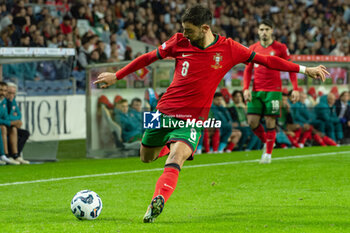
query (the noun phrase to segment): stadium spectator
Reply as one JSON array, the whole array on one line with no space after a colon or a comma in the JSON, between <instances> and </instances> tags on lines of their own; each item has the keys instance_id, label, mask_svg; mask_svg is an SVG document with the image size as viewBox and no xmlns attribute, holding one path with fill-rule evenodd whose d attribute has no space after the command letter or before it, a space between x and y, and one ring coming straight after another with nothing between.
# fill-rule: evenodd
<instances>
[{"instance_id":1,"label":"stadium spectator","mask_svg":"<svg viewBox=\"0 0 350 233\"><path fill-rule=\"evenodd\" d=\"M78 59L78 66L80 69L84 69L88 64L89 54L89 48L91 44L91 37L87 36L86 36L82 38L82 45L79 50Z\"/></svg>"},{"instance_id":2,"label":"stadium spectator","mask_svg":"<svg viewBox=\"0 0 350 233\"><path fill-rule=\"evenodd\" d=\"M21 120L21 116L22 116L19 108L15 99L17 91L17 85L13 83L10 82L6 84L8 84L7 97L7 108L9 119L12 122L16 122L20 121L21 122L17 124L13 124L10 129L10 130L15 132L16 130L16 133L10 134L9 140L9 144L12 158L22 164L29 164L29 161L23 159L21 155L22 149L23 151L24 146L30 135L28 131L19 127L18 126L22 124ZM12 138L10 137L15 137L17 134L17 138Z\"/></svg>"},{"instance_id":3,"label":"stadium spectator","mask_svg":"<svg viewBox=\"0 0 350 233\"><path fill-rule=\"evenodd\" d=\"M137 120L137 124L141 126L142 124L142 102L140 98L133 98L131 102L129 112L131 116Z\"/></svg>"},{"instance_id":4,"label":"stadium spectator","mask_svg":"<svg viewBox=\"0 0 350 233\"><path fill-rule=\"evenodd\" d=\"M338 143L343 137L343 131L341 123L336 114L334 105L336 100L334 94L330 93L327 95L325 95L320 98L320 102L315 108L317 119L323 121L325 124L325 131L321 132L324 133L333 140L337 142Z\"/></svg>"},{"instance_id":5,"label":"stadium spectator","mask_svg":"<svg viewBox=\"0 0 350 233\"><path fill-rule=\"evenodd\" d=\"M232 94L233 103L232 104L228 109L230 113L231 117L233 121L233 126L242 132L242 136L238 144L238 150L243 150L243 147L246 143L246 150L248 151L261 148L261 142L257 136L256 136L248 125L246 113L247 107L243 101L243 95L242 91L235 90Z\"/></svg>"},{"instance_id":6,"label":"stadium spectator","mask_svg":"<svg viewBox=\"0 0 350 233\"><path fill-rule=\"evenodd\" d=\"M122 129L122 137L124 142L131 142L135 141L140 140L142 136L142 132L141 128L139 124L135 124L136 119L130 115L129 110L128 101L125 99L121 99L123 100L118 101L115 105L114 111L115 121L121 125Z\"/></svg>"},{"instance_id":7,"label":"stadium spectator","mask_svg":"<svg viewBox=\"0 0 350 233\"><path fill-rule=\"evenodd\" d=\"M298 130L296 125L294 125L290 111L291 107L288 101L288 93L282 92L282 100L281 113L279 117L277 118L276 137L276 144L282 147L283 148L285 148L292 145L295 147L299 148L298 141L300 134L298 136L294 131L294 130Z\"/></svg>"},{"instance_id":8,"label":"stadium spectator","mask_svg":"<svg viewBox=\"0 0 350 233\"><path fill-rule=\"evenodd\" d=\"M120 61L119 58L119 53L115 42L112 42L111 45L111 52L110 56L107 61L110 62L116 62Z\"/></svg>"},{"instance_id":9,"label":"stadium spectator","mask_svg":"<svg viewBox=\"0 0 350 233\"><path fill-rule=\"evenodd\" d=\"M291 110L293 121L296 124L300 125L303 130L307 130L312 127L317 129L322 132L326 131L325 130L325 124L323 121L316 118L313 108L309 108L306 104L307 96L304 92L300 92L300 100L297 102L291 105Z\"/></svg>"},{"instance_id":10,"label":"stadium spectator","mask_svg":"<svg viewBox=\"0 0 350 233\"><path fill-rule=\"evenodd\" d=\"M63 21L60 25L61 32L65 35L70 34L68 33L72 33L72 20L70 16L69 15L65 15L63 19Z\"/></svg>"},{"instance_id":11,"label":"stadium spectator","mask_svg":"<svg viewBox=\"0 0 350 233\"><path fill-rule=\"evenodd\" d=\"M339 98L335 103L336 113L342 125L344 135L344 139L349 138L350 138L350 107L348 101L350 100L348 91L345 91L341 93Z\"/></svg>"},{"instance_id":12,"label":"stadium spectator","mask_svg":"<svg viewBox=\"0 0 350 233\"><path fill-rule=\"evenodd\" d=\"M105 43L103 41L99 40L98 42L97 40L96 47L95 45L97 51L99 52L99 61L100 63L104 63L107 62L107 56L105 52Z\"/></svg>"},{"instance_id":13,"label":"stadium spectator","mask_svg":"<svg viewBox=\"0 0 350 233\"><path fill-rule=\"evenodd\" d=\"M9 36L11 32L10 28L8 27L6 28L0 32L0 46L3 47L10 47L12 46L12 42Z\"/></svg>"},{"instance_id":14,"label":"stadium spectator","mask_svg":"<svg viewBox=\"0 0 350 233\"><path fill-rule=\"evenodd\" d=\"M9 118L8 114L6 97L7 93L7 84L4 82L0 82L0 127L1 131L0 150L0 159L8 164L18 165L21 163L8 156L9 154L8 145L8 141L11 143L14 137L13 133L15 132L12 130L7 130L11 128L11 126L16 125L16 127L20 127L21 126L21 122L17 121L10 121ZM17 140L17 133L16 135L15 134ZM9 136L9 140L8 139Z\"/></svg>"},{"instance_id":15,"label":"stadium spectator","mask_svg":"<svg viewBox=\"0 0 350 233\"><path fill-rule=\"evenodd\" d=\"M241 1L227 3L223 1L216 2L208 0L208 6L215 11L215 22L219 33L237 39L250 45L256 40L255 32L258 24L262 18L270 17L276 25L276 39L288 45L292 52L296 47L296 54L304 54L310 52L318 54L325 54L337 47L342 47L342 40L348 37L349 8L345 1L329 2L322 4L306 4L302 1L296 2L280 2L276 5L272 4L266 4L265 8L261 8L260 3L252 0L247 0L245 4ZM155 44L164 42L164 35L170 35L179 30L180 17L184 9L191 6L193 2L187 1L180 3L173 0L168 2L162 1L150 4L143 1L137 2L117 1L108 6L108 1L97 1L90 5L85 1L70 3L66 0L56 1L56 15L43 5L47 2L39 0L36 5L25 7L23 1L17 2L12 8L11 14L6 16L4 24L0 23L1 28L9 26L11 21L10 17L17 17L15 25L21 26L19 17L28 16L29 20L24 24L40 24L47 19L72 15L71 22L76 19L86 19L92 27L99 26L101 18L108 27L108 31L104 26L102 30L114 33L124 34L127 38L136 38L141 40L142 36L147 39L155 37L151 44ZM4 3L0 13L4 15L9 14ZM345 55L349 53L349 48L343 48L347 51ZM152 26L148 26L149 22L154 22ZM329 41L331 42L330 51L328 48ZM21 32L16 38L21 38ZM64 35L68 32L63 30ZM143 30L140 28L148 28Z\"/></svg>"},{"instance_id":16,"label":"stadium spectator","mask_svg":"<svg viewBox=\"0 0 350 233\"><path fill-rule=\"evenodd\" d=\"M242 135L241 131L233 128L233 122L229 112L223 105L224 101L222 93L218 92L214 95L213 103L211 109L216 120L220 120L221 122L220 135L220 142L218 150L219 154L220 153L224 152L224 150L227 152L231 152L239 141Z\"/></svg>"},{"instance_id":17,"label":"stadium spectator","mask_svg":"<svg viewBox=\"0 0 350 233\"><path fill-rule=\"evenodd\" d=\"M89 55L88 64L93 64L100 63L100 53L98 49L94 49Z\"/></svg>"}]
</instances>

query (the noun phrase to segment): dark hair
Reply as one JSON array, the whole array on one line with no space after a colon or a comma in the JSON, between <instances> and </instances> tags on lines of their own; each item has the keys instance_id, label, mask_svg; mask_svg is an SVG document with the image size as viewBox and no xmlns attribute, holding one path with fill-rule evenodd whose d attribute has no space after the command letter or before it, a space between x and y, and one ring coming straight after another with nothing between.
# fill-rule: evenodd
<instances>
[{"instance_id":1,"label":"dark hair","mask_svg":"<svg viewBox=\"0 0 350 233\"><path fill-rule=\"evenodd\" d=\"M125 99L122 99L117 102L118 106L120 104L128 103L129 102Z\"/></svg>"},{"instance_id":2,"label":"dark hair","mask_svg":"<svg viewBox=\"0 0 350 233\"><path fill-rule=\"evenodd\" d=\"M349 93L348 91L343 91L339 96L339 100L344 94Z\"/></svg>"},{"instance_id":3,"label":"dark hair","mask_svg":"<svg viewBox=\"0 0 350 233\"><path fill-rule=\"evenodd\" d=\"M133 106L134 102L138 102L142 103L141 99L136 97L137 98L133 98L131 102L131 106Z\"/></svg>"},{"instance_id":4,"label":"dark hair","mask_svg":"<svg viewBox=\"0 0 350 233\"><path fill-rule=\"evenodd\" d=\"M210 27L212 20L212 16L213 18L211 11L207 8L199 4L197 4L191 7L186 10L182 17L182 21L183 23L187 22L192 24L198 27L204 24L208 24Z\"/></svg>"},{"instance_id":5,"label":"dark hair","mask_svg":"<svg viewBox=\"0 0 350 233\"><path fill-rule=\"evenodd\" d=\"M214 94L214 98L219 97L223 97L223 94L221 92L217 92Z\"/></svg>"},{"instance_id":6,"label":"dark hair","mask_svg":"<svg viewBox=\"0 0 350 233\"><path fill-rule=\"evenodd\" d=\"M90 36L83 36L82 41L81 39L82 45L89 43L90 43L90 41L92 37Z\"/></svg>"},{"instance_id":7,"label":"dark hair","mask_svg":"<svg viewBox=\"0 0 350 233\"><path fill-rule=\"evenodd\" d=\"M8 86L6 82L0 81L0 86Z\"/></svg>"},{"instance_id":8,"label":"dark hair","mask_svg":"<svg viewBox=\"0 0 350 233\"><path fill-rule=\"evenodd\" d=\"M243 100L244 100L243 96L243 92L239 90L236 90L232 92L232 97L233 97L238 94L240 94Z\"/></svg>"},{"instance_id":9,"label":"dark hair","mask_svg":"<svg viewBox=\"0 0 350 233\"><path fill-rule=\"evenodd\" d=\"M263 24L269 26L270 28L274 28L274 26L273 22L269 19L264 19L259 23L258 27L259 26Z\"/></svg>"},{"instance_id":10,"label":"dark hair","mask_svg":"<svg viewBox=\"0 0 350 233\"><path fill-rule=\"evenodd\" d=\"M66 20L71 20L71 17L69 15L65 15L63 18L64 22Z\"/></svg>"}]
</instances>

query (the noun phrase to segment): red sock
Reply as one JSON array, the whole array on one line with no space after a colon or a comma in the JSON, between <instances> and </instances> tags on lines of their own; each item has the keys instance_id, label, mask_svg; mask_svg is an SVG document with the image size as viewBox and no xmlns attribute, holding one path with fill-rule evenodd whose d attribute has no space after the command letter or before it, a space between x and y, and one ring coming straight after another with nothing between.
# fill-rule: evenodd
<instances>
[{"instance_id":1,"label":"red sock","mask_svg":"<svg viewBox=\"0 0 350 233\"><path fill-rule=\"evenodd\" d=\"M179 174L179 170L175 169L177 168L169 167L165 167L164 170L163 174L159 177L158 182L157 180L155 191L152 199L159 195L162 195L164 198L165 203L169 198L173 192L175 190Z\"/></svg>"},{"instance_id":2,"label":"red sock","mask_svg":"<svg viewBox=\"0 0 350 233\"><path fill-rule=\"evenodd\" d=\"M301 148L300 147L297 142L296 139L289 135L287 135L288 138L293 146L297 148Z\"/></svg>"},{"instance_id":3,"label":"red sock","mask_svg":"<svg viewBox=\"0 0 350 233\"><path fill-rule=\"evenodd\" d=\"M266 134L263 126L260 124L258 127L253 130L254 134L257 136L258 136L261 141L261 142L266 143Z\"/></svg>"},{"instance_id":4,"label":"red sock","mask_svg":"<svg viewBox=\"0 0 350 233\"><path fill-rule=\"evenodd\" d=\"M297 140L295 141L299 141L301 133L301 129L298 129L294 131L295 137L293 137Z\"/></svg>"},{"instance_id":5,"label":"red sock","mask_svg":"<svg viewBox=\"0 0 350 233\"><path fill-rule=\"evenodd\" d=\"M267 154L271 154L272 152L276 137L276 130L274 129L272 130L268 130L266 133L266 152Z\"/></svg>"},{"instance_id":6,"label":"red sock","mask_svg":"<svg viewBox=\"0 0 350 233\"><path fill-rule=\"evenodd\" d=\"M213 151L218 151L218 149L220 142L220 131L219 129L215 129L214 135L212 137L212 143Z\"/></svg>"},{"instance_id":7,"label":"red sock","mask_svg":"<svg viewBox=\"0 0 350 233\"><path fill-rule=\"evenodd\" d=\"M306 141L311 138L311 134L312 134L311 130L307 130L309 131L305 131L303 134L301 140L300 138L300 143L305 144Z\"/></svg>"},{"instance_id":8,"label":"red sock","mask_svg":"<svg viewBox=\"0 0 350 233\"><path fill-rule=\"evenodd\" d=\"M235 145L233 142L231 142L227 145L226 150L231 151L232 151Z\"/></svg>"},{"instance_id":9,"label":"red sock","mask_svg":"<svg viewBox=\"0 0 350 233\"><path fill-rule=\"evenodd\" d=\"M325 142L323 140L319 135L315 134L314 134L313 138L316 142L322 146L326 146Z\"/></svg>"},{"instance_id":10,"label":"red sock","mask_svg":"<svg viewBox=\"0 0 350 233\"><path fill-rule=\"evenodd\" d=\"M204 129L203 141L203 145L206 152L208 153L210 150L209 136L208 129Z\"/></svg>"},{"instance_id":11,"label":"red sock","mask_svg":"<svg viewBox=\"0 0 350 233\"><path fill-rule=\"evenodd\" d=\"M325 137L324 135L323 140L325 143L325 144L333 146L336 146L337 144L335 141L330 138L326 136Z\"/></svg>"},{"instance_id":12,"label":"red sock","mask_svg":"<svg viewBox=\"0 0 350 233\"><path fill-rule=\"evenodd\" d=\"M281 144L281 148L287 148L287 145L285 144Z\"/></svg>"},{"instance_id":13,"label":"red sock","mask_svg":"<svg viewBox=\"0 0 350 233\"><path fill-rule=\"evenodd\" d=\"M167 145L165 146L164 146L160 152L158 158L159 156L159 158L169 154L170 152L170 151Z\"/></svg>"}]
</instances>

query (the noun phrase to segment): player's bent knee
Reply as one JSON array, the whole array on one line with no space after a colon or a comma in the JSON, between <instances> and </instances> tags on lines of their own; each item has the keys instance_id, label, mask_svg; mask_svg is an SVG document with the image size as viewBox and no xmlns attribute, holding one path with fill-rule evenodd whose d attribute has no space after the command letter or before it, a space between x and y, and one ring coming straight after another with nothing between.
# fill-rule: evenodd
<instances>
[{"instance_id":1,"label":"player's bent knee","mask_svg":"<svg viewBox=\"0 0 350 233\"><path fill-rule=\"evenodd\" d=\"M156 152L157 151L152 149L146 148L145 147L141 145L140 152L140 160L145 163L149 163L153 161L156 156L155 154Z\"/></svg>"}]
</instances>

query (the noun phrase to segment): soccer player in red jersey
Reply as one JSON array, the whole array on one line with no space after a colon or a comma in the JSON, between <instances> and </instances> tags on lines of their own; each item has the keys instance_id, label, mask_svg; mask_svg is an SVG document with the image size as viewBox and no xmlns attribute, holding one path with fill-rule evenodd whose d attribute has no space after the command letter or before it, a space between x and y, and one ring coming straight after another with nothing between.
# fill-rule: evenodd
<instances>
[{"instance_id":1,"label":"soccer player in red jersey","mask_svg":"<svg viewBox=\"0 0 350 233\"><path fill-rule=\"evenodd\" d=\"M216 89L224 75L236 64L254 62L275 69L292 72L302 72L314 78L320 77L323 81L328 73L323 66L307 68L274 56L267 56L258 54L231 39L220 36L212 33L210 26L212 21L212 15L209 9L198 4L187 9L182 17L183 33L177 33L155 50L138 57L126 66L115 73L102 72L94 83L99 84L104 88L114 84L118 80L135 71L160 59L171 57L175 59L175 68L174 79L157 105L157 112L153 116L175 116L173 121L190 119L201 120L206 120L208 115ZM147 129L143 135L140 153L140 159L147 163L155 160L166 144L170 150L163 173L158 180L152 200L143 219L144 222L153 222L162 211L165 203L173 192L176 186L180 170L187 159L191 158L196 148L200 135L201 129L196 127L188 128L163 128L157 129Z\"/></svg>"},{"instance_id":2,"label":"soccer player in red jersey","mask_svg":"<svg viewBox=\"0 0 350 233\"><path fill-rule=\"evenodd\" d=\"M246 67L244 73L244 96L248 103L248 122L253 131L260 139L264 144L264 149L260 163L271 163L271 156L276 137L276 119L280 114L280 109L282 101L282 84L279 71L275 70L254 62L250 62ZM262 20L259 24L258 32L260 41L250 46L249 48L256 53L267 55L276 56L286 60L290 60L290 55L287 47L283 44L277 41L273 40L273 23L269 20ZM299 100L299 96L296 73L290 72L290 79L293 86L292 99L293 103ZM253 68L254 72L253 92L249 92L249 87ZM266 133L264 128L260 123L261 116L264 116L266 123Z\"/></svg>"}]
</instances>

